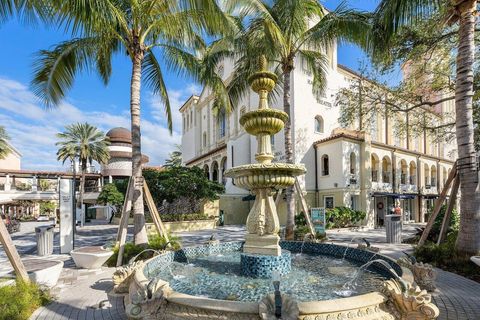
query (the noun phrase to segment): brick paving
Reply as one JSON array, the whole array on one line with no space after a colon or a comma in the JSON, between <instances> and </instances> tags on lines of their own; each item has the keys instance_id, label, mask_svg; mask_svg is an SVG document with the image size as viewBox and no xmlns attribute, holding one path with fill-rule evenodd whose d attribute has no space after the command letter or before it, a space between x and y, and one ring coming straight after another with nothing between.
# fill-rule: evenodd
<instances>
[{"instance_id":1,"label":"brick paving","mask_svg":"<svg viewBox=\"0 0 480 320\"><path fill-rule=\"evenodd\" d=\"M126 319L123 306L123 298L109 294L113 286L111 279L114 268L104 268L94 271L76 269L69 255L58 255L58 244L55 246L55 254L48 259L60 259L66 263L58 285L52 290L58 299L48 306L40 308L32 315L31 320L96 319L107 320ZM433 300L440 310L439 320L480 320L480 284L460 276L437 269L438 275L436 283L438 289L431 295ZM384 229L369 230L360 228L358 229L346 229L332 230L328 232L329 242L352 246L357 242L361 242L361 238L365 238L375 246L380 248L380 253L396 258L403 255L402 251L411 251L412 247L406 244L396 245L385 243ZM227 241L242 240L245 234L245 228L241 226L227 226L212 230L179 233L184 246L193 245L203 243L212 236L221 241ZM117 227L100 222L93 225L88 225L77 230L76 246L101 245L115 237ZM35 244L31 234L22 233L14 236L14 242L24 258L35 253ZM407 225L404 230L404 237L414 234L417 225ZM9 269L4 262L0 250L0 274ZM58 234L54 241L58 243Z\"/></svg>"}]
</instances>

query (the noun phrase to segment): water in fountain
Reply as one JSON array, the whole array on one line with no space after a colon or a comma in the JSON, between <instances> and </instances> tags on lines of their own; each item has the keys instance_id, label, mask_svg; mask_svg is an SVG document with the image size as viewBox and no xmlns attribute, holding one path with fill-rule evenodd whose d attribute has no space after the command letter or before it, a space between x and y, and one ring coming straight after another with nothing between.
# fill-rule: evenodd
<instances>
[{"instance_id":1,"label":"water in fountain","mask_svg":"<svg viewBox=\"0 0 480 320\"><path fill-rule=\"evenodd\" d=\"M189 267L184 263L172 262L170 268L160 268L148 277L158 277L169 282L172 289L179 292L193 295L225 300L233 300L254 302L259 300L267 294L272 293L272 279L254 278L243 276L241 271L240 260L241 251L225 252L221 256L213 255L190 257L190 261L195 264L195 267ZM343 285L350 280L353 271L337 273L330 272L329 268L332 262L332 256L317 255L303 253L301 258L293 257L292 262L292 271L288 274L281 277L282 289L283 293L297 297L300 301L323 300L336 298L335 290L342 290ZM360 294L378 290L385 278L379 274L369 273L357 280L359 288L354 294ZM361 265L348 260L337 266L346 270L356 270Z\"/></svg>"},{"instance_id":2,"label":"water in fountain","mask_svg":"<svg viewBox=\"0 0 480 320\"><path fill-rule=\"evenodd\" d=\"M342 260L343 261L345 260L346 256L347 253L350 248L350 246L354 240L360 239L358 238L360 237L353 237L350 242L351 243L347 244L347 247L344 252Z\"/></svg>"},{"instance_id":3,"label":"water in fountain","mask_svg":"<svg viewBox=\"0 0 480 320\"><path fill-rule=\"evenodd\" d=\"M336 294L343 297L348 297L354 294L359 286L357 282L359 278L364 272L370 266L374 263L378 263L384 266L396 280L401 279L398 275L393 269L390 264L384 260L380 259L371 260L376 254L371 257L369 261L364 264L357 269L352 278L343 285L342 290L335 291Z\"/></svg>"}]
</instances>

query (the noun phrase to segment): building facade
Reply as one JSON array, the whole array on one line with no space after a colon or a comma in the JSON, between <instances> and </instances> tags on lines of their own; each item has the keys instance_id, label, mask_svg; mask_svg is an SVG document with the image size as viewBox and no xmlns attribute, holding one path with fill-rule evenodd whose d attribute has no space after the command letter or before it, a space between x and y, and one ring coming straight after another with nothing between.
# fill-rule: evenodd
<instances>
[{"instance_id":1,"label":"building facade","mask_svg":"<svg viewBox=\"0 0 480 320\"><path fill-rule=\"evenodd\" d=\"M427 212L442 189L456 157L454 143L437 143L427 135L406 139L397 134L389 118L377 115L372 118L368 131L358 131L353 128L342 128L339 122L340 109L334 105L338 92L360 76L351 70L338 64L335 46L329 53L329 66L327 76L327 87L322 97L318 98L312 94L312 75L297 61L291 79L291 112L292 136L295 162L305 164L308 173L299 179L310 206L331 208L339 206L346 206L367 212L366 224L370 226L382 225L385 213L395 204L399 204L404 211L406 220L424 221ZM257 95L249 91L230 114L216 113L212 110L213 98L211 91L206 86L199 96L191 96L180 109L183 119L182 150L183 163L188 166L199 166L209 178L225 185L226 193L221 196L220 203L227 224L244 223L251 205L252 196L246 191L235 186L231 179L223 177L225 170L232 167L253 162L257 146L255 138L248 135L239 124L240 116L258 106ZM276 161L284 161L284 138L283 130L271 139ZM436 112L440 122L443 114L454 112L453 102L447 102L425 112ZM233 71L233 61L224 61L217 69L226 81ZM278 210L281 223L286 221L285 201L280 201ZM281 98L270 104L272 108L283 109Z\"/></svg>"}]
</instances>

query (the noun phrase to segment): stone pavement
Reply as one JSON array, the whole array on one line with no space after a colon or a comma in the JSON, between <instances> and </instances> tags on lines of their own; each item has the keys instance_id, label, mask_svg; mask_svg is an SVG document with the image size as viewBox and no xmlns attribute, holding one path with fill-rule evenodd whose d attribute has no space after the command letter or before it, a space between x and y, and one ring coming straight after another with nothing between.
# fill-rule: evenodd
<instances>
[{"instance_id":1,"label":"stone pavement","mask_svg":"<svg viewBox=\"0 0 480 320\"><path fill-rule=\"evenodd\" d=\"M82 319L126 319L121 298L108 294L113 286L111 279L114 268L105 268L95 271L80 270L75 268L69 256L58 254L58 243L55 247L56 253L49 259L61 259L66 262L59 284L54 290L57 300L48 306L39 309L32 315L31 320ZM480 320L480 284L457 275L437 269L438 274L437 283L437 291L432 294L433 300L440 309L440 320ZM328 231L329 242L352 246L357 242L361 242L360 238L365 238L375 246L380 247L380 253L396 258L403 255L402 251L411 251L412 247L407 244L385 244L385 229L368 230L360 228L358 229L341 229ZM246 231L244 226L226 226L211 230L177 233L185 246L202 244L213 235L217 239L221 241L230 241L243 240ZM91 245L100 245L115 237L117 227L97 221L93 224L78 229L76 240L76 246ZM22 258L35 253L34 234L23 233L12 236L22 255ZM404 238L413 234L417 225L405 225L404 232ZM0 251L0 275L5 265ZM57 244L58 240L58 234L54 240Z\"/></svg>"}]
</instances>

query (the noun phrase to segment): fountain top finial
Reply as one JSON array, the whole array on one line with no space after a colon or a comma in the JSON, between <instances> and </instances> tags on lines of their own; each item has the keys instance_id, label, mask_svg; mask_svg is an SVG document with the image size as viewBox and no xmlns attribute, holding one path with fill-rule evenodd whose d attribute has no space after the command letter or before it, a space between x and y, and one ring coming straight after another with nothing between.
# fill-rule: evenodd
<instances>
[{"instance_id":1,"label":"fountain top finial","mask_svg":"<svg viewBox=\"0 0 480 320\"><path fill-rule=\"evenodd\" d=\"M261 91L268 92L272 91L275 86L277 80L277 76L273 73L268 71L268 64L265 55L261 55L259 58L259 71L256 72L248 78L249 83L252 88L252 90L260 94Z\"/></svg>"}]
</instances>

